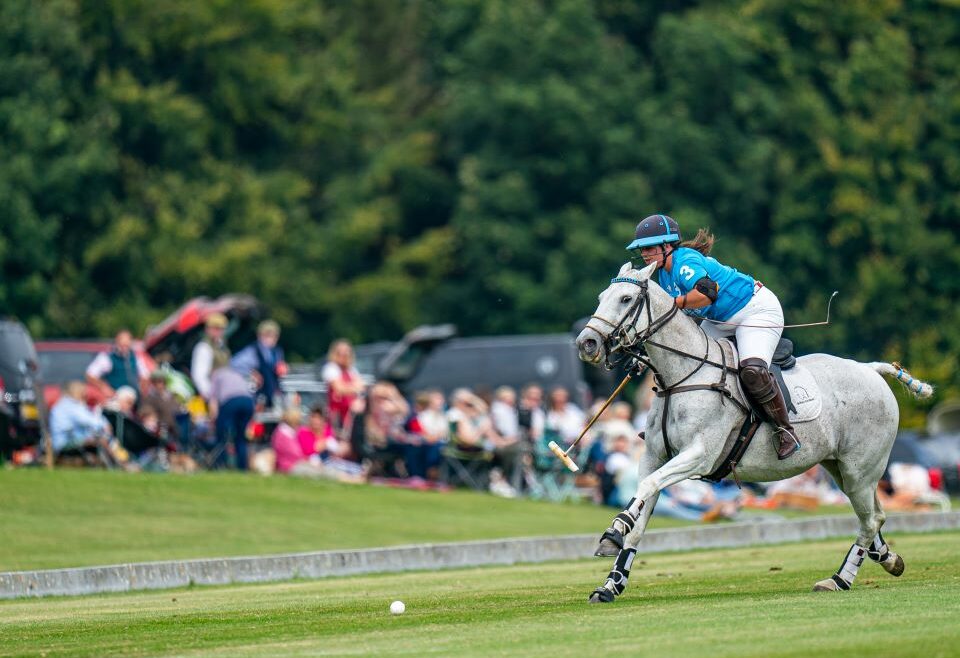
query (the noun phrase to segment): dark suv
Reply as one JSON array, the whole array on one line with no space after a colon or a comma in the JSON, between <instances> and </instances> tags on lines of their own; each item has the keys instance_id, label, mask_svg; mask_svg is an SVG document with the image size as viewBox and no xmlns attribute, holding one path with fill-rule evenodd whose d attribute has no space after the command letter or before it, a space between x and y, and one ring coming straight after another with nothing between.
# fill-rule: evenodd
<instances>
[{"instance_id":1,"label":"dark suv","mask_svg":"<svg viewBox=\"0 0 960 658\"><path fill-rule=\"evenodd\" d=\"M0 321L0 453L7 458L13 451L38 442L40 435L40 415L38 389L38 359L32 338L24 326L18 321L7 319Z\"/></svg>"},{"instance_id":2,"label":"dark suv","mask_svg":"<svg viewBox=\"0 0 960 658\"><path fill-rule=\"evenodd\" d=\"M578 359L573 334L549 334L455 338L456 328L451 325L420 326L396 343L375 343L355 347L357 368L363 374L394 381L405 395L427 388L438 388L447 393L459 387L492 391L498 386L507 385L518 389L529 383L537 383L547 389L559 386L567 388L576 403L585 408L597 396L606 397L615 385L614 374L585 364Z\"/></svg>"}]
</instances>

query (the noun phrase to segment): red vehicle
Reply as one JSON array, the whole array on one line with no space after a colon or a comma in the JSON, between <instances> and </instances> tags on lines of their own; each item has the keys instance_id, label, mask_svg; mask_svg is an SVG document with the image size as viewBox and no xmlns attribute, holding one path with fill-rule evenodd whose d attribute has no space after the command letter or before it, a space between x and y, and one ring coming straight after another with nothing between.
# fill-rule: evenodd
<instances>
[{"instance_id":1,"label":"red vehicle","mask_svg":"<svg viewBox=\"0 0 960 658\"><path fill-rule=\"evenodd\" d=\"M169 361L173 367L189 374L190 362L193 348L203 336L206 319L213 313L221 313L228 318L229 324L226 333L226 339L230 348L235 351L252 342L256 339L255 328L257 323L263 316L263 308L255 297L241 294L227 294L214 299L199 297L190 300L156 326L148 329L143 342L143 350L159 361Z\"/></svg>"},{"instance_id":2,"label":"red vehicle","mask_svg":"<svg viewBox=\"0 0 960 658\"><path fill-rule=\"evenodd\" d=\"M85 381L86 370L98 353L111 350L114 342L110 339L53 339L39 341L35 343L40 368L41 378L44 385L44 396L48 410L59 399L62 386L72 380ZM134 341L133 348L136 355L151 370L156 366L155 362L144 349L142 341ZM103 402L103 395L97 387L88 384L86 398L88 405L94 406Z\"/></svg>"}]
</instances>

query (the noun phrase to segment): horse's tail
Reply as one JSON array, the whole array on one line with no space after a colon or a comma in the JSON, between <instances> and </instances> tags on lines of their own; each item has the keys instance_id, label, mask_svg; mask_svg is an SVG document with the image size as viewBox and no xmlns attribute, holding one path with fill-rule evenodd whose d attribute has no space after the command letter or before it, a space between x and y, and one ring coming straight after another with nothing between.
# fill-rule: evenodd
<instances>
[{"instance_id":1,"label":"horse's tail","mask_svg":"<svg viewBox=\"0 0 960 658\"><path fill-rule=\"evenodd\" d=\"M882 375L894 376L899 381L917 398L929 398L933 393L933 386L927 383L915 378L897 362L890 363L880 362L873 362L865 365L867 365Z\"/></svg>"}]
</instances>

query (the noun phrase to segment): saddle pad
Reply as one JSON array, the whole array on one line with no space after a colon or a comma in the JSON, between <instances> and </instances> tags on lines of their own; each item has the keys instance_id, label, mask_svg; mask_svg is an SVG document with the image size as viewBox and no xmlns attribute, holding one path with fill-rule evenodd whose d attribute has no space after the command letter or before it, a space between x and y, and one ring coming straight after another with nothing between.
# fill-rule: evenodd
<instances>
[{"instance_id":1,"label":"saddle pad","mask_svg":"<svg viewBox=\"0 0 960 658\"><path fill-rule=\"evenodd\" d=\"M822 411L822 394L811 372L798 360L795 366L782 372L785 385L796 413L789 411L789 418L792 424L812 421L819 417ZM732 359L727 363L739 363L739 357L735 344L721 338L720 342L726 361L728 352L732 354ZM737 376L737 396L741 402L747 403L741 382Z\"/></svg>"},{"instance_id":2,"label":"saddle pad","mask_svg":"<svg viewBox=\"0 0 960 658\"><path fill-rule=\"evenodd\" d=\"M799 423L811 421L819 417L822 410L822 394L811 372L798 362L792 369L781 372L790 395L793 406L797 409L796 413L790 411L789 416L791 423Z\"/></svg>"}]
</instances>

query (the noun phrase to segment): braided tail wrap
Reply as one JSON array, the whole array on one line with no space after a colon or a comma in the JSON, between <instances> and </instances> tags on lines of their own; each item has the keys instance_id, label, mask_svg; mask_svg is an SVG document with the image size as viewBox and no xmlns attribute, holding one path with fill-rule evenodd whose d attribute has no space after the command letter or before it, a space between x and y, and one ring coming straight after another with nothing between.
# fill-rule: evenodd
<instances>
[{"instance_id":1,"label":"braided tail wrap","mask_svg":"<svg viewBox=\"0 0 960 658\"><path fill-rule=\"evenodd\" d=\"M931 396L934 390L931 385L913 377L910 373L897 362L890 363L878 362L875 362L866 364L880 374L894 377L912 393L916 398L927 398Z\"/></svg>"}]
</instances>

